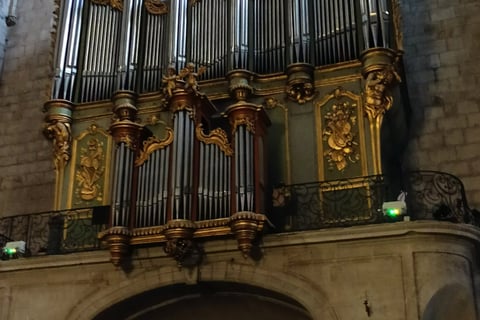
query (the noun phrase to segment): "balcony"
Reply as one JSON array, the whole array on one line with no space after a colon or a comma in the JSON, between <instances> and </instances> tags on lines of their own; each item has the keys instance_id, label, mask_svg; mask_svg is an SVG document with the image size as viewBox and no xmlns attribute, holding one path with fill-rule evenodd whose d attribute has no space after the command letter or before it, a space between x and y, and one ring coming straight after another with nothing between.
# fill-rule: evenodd
<instances>
[{"instance_id":1,"label":"balcony","mask_svg":"<svg viewBox=\"0 0 480 320\"><path fill-rule=\"evenodd\" d=\"M355 226L371 224L393 223L399 220L383 216L382 203L389 200L390 185L385 177L378 175L349 179L282 186L275 189L271 211L267 214L273 226L266 232L286 232ZM101 249L105 247L98 238L98 233L105 230L109 207L97 207L80 209L38 213L26 215L12 216L0 219L0 246L3 247L7 241L25 241L27 249L24 256L33 256L62 254ZM447 173L432 171L415 171L404 174L407 196L407 215L409 220L436 220L480 226L480 215L477 210L469 208L462 182L456 177ZM4 255L4 259L9 257Z\"/></svg>"}]
</instances>

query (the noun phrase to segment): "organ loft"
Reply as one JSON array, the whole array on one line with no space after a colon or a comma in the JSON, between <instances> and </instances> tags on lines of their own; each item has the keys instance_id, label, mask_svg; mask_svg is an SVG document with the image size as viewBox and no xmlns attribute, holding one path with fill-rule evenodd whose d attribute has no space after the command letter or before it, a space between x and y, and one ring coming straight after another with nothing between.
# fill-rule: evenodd
<instances>
[{"instance_id":1,"label":"organ loft","mask_svg":"<svg viewBox=\"0 0 480 320\"><path fill-rule=\"evenodd\" d=\"M45 133L52 141L56 175L55 210L92 208L101 226L96 235L110 250L113 264L121 265L135 246L163 245L167 253L184 265L201 252L201 243L215 237L233 237L246 258L250 256L263 232L279 232L373 223L381 220L378 209L383 200L400 191L399 166L394 160L401 156L406 140L408 104L404 95L401 21L397 1L377 0L308 1L302 0L204 0L190 1L132 0L74 0L63 2L59 9L50 100L45 103ZM386 178L393 187L386 193L375 197ZM301 201L306 198L316 199L317 207L311 210Z\"/></svg>"}]
</instances>

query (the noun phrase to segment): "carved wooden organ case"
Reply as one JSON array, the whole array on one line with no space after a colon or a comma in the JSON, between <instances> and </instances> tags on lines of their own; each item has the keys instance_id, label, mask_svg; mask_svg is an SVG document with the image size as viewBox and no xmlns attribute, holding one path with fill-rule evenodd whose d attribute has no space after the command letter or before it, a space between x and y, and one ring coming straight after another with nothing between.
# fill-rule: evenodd
<instances>
[{"instance_id":1,"label":"carved wooden organ case","mask_svg":"<svg viewBox=\"0 0 480 320\"><path fill-rule=\"evenodd\" d=\"M181 262L189 252L197 252L196 239L214 236L236 235L242 253L248 256L254 240L266 221L265 215L276 205L271 199L277 185L291 185L379 175L385 172L384 150L390 150L390 158L399 156L405 133L405 114L401 94L394 85L400 82L402 45L398 0L330 0L314 1L272 0L272 5L263 5L263 1L237 0L232 1L90 0L63 1L54 66L55 74L52 85L52 99L45 104L47 136L53 140L56 175L55 209L110 206L107 228L100 236L109 246L113 262L118 265L133 246L164 242L167 252ZM324 190L318 194L319 199L332 190ZM362 184L355 184L348 188L365 188Z\"/></svg>"}]
</instances>

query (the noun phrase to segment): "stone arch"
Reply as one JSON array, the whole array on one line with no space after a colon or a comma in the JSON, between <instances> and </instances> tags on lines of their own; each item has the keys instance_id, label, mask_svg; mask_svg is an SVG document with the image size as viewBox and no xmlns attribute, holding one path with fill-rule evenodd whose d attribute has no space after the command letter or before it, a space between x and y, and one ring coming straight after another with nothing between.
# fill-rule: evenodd
<instances>
[{"instance_id":1,"label":"stone arch","mask_svg":"<svg viewBox=\"0 0 480 320\"><path fill-rule=\"evenodd\" d=\"M448 284L439 289L430 299L426 306L421 319L424 320L448 320L452 319L473 320L477 319L477 314L472 292L467 288L460 284Z\"/></svg>"},{"instance_id":2,"label":"stone arch","mask_svg":"<svg viewBox=\"0 0 480 320\"><path fill-rule=\"evenodd\" d=\"M192 273L187 270L179 270L171 265L152 270L147 270L129 279L108 286L83 299L71 310L68 319L77 320L90 320L94 318L102 311L117 303L136 295L159 288L179 284L192 283L192 279L199 282L226 282L243 284L268 290L290 298L306 309L313 319L332 320L338 320L333 308L329 304L326 296L321 289L315 286L311 282L296 275L282 272L262 269L256 266L231 262L219 262L202 266L198 269L193 271L196 275L192 277Z\"/></svg>"}]
</instances>

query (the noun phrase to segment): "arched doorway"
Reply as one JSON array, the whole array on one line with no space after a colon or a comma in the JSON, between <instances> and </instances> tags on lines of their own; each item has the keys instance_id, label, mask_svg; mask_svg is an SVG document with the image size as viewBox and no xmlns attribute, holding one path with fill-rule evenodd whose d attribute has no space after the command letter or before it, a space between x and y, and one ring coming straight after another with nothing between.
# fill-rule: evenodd
<instances>
[{"instance_id":1,"label":"arched doorway","mask_svg":"<svg viewBox=\"0 0 480 320\"><path fill-rule=\"evenodd\" d=\"M108 308L97 315L93 320L108 320L112 319L141 320L162 319L189 320L193 317L197 319L216 320L224 319L235 320L246 319L253 320L257 319L268 320L296 319L301 320L312 319L306 309L293 299L272 291L248 285L228 282L206 282L195 285L178 284L150 290L126 299Z\"/></svg>"}]
</instances>

